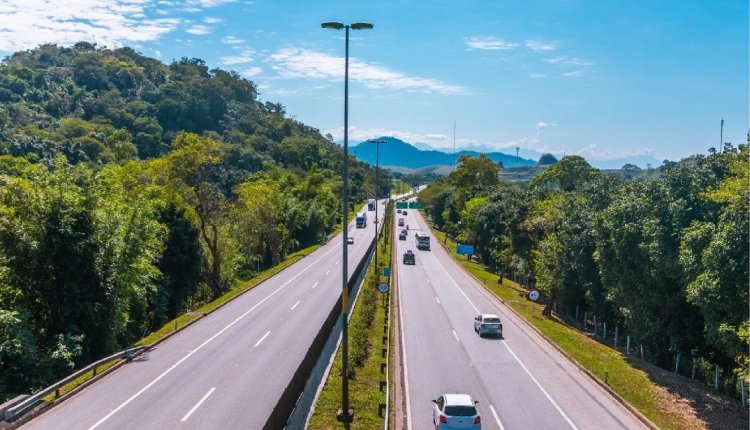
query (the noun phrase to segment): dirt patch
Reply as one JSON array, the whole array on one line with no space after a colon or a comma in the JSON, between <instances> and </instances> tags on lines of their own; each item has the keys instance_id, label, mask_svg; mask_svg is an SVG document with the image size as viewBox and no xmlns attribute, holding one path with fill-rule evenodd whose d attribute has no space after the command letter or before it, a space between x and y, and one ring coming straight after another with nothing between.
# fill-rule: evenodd
<instances>
[{"instance_id":1,"label":"dirt patch","mask_svg":"<svg viewBox=\"0 0 750 430\"><path fill-rule=\"evenodd\" d=\"M637 359L630 359L630 364L646 372L657 385L654 390L665 410L677 418L684 428L689 429L734 430L750 428L750 417L747 409L742 408L739 401L714 391L709 387L690 379L665 370Z\"/></svg>"}]
</instances>

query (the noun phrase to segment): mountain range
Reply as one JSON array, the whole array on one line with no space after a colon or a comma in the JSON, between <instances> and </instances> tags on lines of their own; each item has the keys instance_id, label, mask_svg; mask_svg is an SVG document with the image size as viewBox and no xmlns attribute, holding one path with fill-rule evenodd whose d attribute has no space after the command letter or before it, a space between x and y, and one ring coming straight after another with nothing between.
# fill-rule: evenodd
<instances>
[{"instance_id":1,"label":"mountain range","mask_svg":"<svg viewBox=\"0 0 750 430\"><path fill-rule=\"evenodd\" d=\"M381 137L376 140L382 141L379 148L379 165L384 166L394 166L418 169L423 167L444 165L451 166L463 155L478 157L480 152L469 150L460 150L454 154L433 149L429 150L422 150L397 138L391 137ZM515 156L499 152L484 152L495 163L501 162L504 168L531 166L536 164L535 160ZM350 152L359 160L375 165L376 159L376 143L365 141L351 147Z\"/></svg>"},{"instance_id":2,"label":"mountain range","mask_svg":"<svg viewBox=\"0 0 750 430\"><path fill-rule=\"evenodd\" d=\"M385 142L380 145L379 164L383 166L413 169L436 166L452 166L461 155L469 155L475 157L482 153L486 154L493 162L502 162L503 168L510 168L534 166L542 154L532 150L524 149L520 150L519 156L498 152L487 146L466 147L455 153L455 158L451 148L434 148L422 142L408 143L394 137L381 137L376 139ZM606 160L586 159L592 166L603 170L620 169L627 164L632 164L644 169L650 166L654 168L660 166L661 162L648 155L638 155ZM374 165L376 161L375 144L367 141L350 146L350 151L356 158Z\"/></svg>"}]
</instances>

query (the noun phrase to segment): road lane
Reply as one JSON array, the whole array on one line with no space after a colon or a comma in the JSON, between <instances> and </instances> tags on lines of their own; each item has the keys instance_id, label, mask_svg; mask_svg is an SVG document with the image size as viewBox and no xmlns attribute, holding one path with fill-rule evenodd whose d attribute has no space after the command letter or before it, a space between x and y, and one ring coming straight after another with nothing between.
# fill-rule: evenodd
<instances>
[{"instance_id":1,"label":"road lane","mask_svg":"<svg viewBox=\"0 0 750 430\"><path fill-rule=\"evenodd\" d=\"M484 428L524 429L531 428L580 429L645 428L638 420L553 348L461 269L432 237L432 251L418 251L414 243L414 232L429 232L418 211L408 211L407 222L411 227L407 241L397 241L398 258L409 248L416 253L416 266L405 266L399 261L398 275L399 279L400 309L406 346L405 363L408 370L408 387L410 420L414 429L428 428L431 418L430 400L445 392L469 393L478 400ZM504 327L504 339L480 338L473 330L473 319L479 312L500 314Z\"/></svg>"},{"instance_id":2,"label":"road lane","mask_svg":"<svg viewBox=\"0 0 750 430\"><path fill-rule=\"evenodd\" d=\"M340 235L318 250L162 343L152 350L114 372L27 424L24 428L35 429L58 428L105 429L137 428L144 429L191 428L261 428L283 390L294 373L332 306L340 299L342 280L340 270L332 270L341 259L342 240ZM349 247L349 269L350 275L374 236L373 212L368 212L368 227L362 230L350 225L350 235L356 240ZM186 421L180 420L212 386L214 391Z\"/></svg>"}]
</instances>

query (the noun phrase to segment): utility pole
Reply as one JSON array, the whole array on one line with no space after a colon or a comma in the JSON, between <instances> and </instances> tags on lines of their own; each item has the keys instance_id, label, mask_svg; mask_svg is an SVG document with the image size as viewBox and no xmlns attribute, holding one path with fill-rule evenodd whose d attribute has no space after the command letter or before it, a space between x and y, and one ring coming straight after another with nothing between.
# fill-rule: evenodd
<instances>
[{"instance_id":1,"label":"utility pole","mask_svg":"<svg viewBox=\"0 0 750 430\"><path fill-rule=\"evenodd\" d=\"M456 121L454 117L453 132L453 167L455 171L455 166L456 162L455 158L456 152Z\"/></svg>"},{"instance_id":2,"label":"utility pole","mask_svg":"<svg viewBox=\"0 0 750 430\"><path fill-rule=\"evenodd\" d=\"M719 147L720 152L723 152L724 150L723 131L724 120L722 117L720 124L720 149Z\"/></svg>"}]
</instances>

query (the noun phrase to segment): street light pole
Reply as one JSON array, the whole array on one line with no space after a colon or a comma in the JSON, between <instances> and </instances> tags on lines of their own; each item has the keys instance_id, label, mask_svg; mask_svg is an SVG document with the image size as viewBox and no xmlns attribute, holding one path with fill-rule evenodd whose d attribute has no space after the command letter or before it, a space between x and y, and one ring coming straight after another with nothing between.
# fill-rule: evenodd
<instances>
[{"instance_id":1,"label":"street light pole","mask_svg":"<svg viewBox=\"0 0 750 430\"><path fill-rule=\"evenodd\" d=\"M372 29L373 24L360 22L347 25L337 22L326 22L321 24L322 28L340 30L345 28L345 91L344 114L344 146L342 203L343 209L342 219L343 249L341 310L342 330L342 408L337 414L337 420L347 425L353 421L353 411L349 408L348 359L348 239L348 76L349 54L349 30Z\"/></svg>"}]
</instances>

